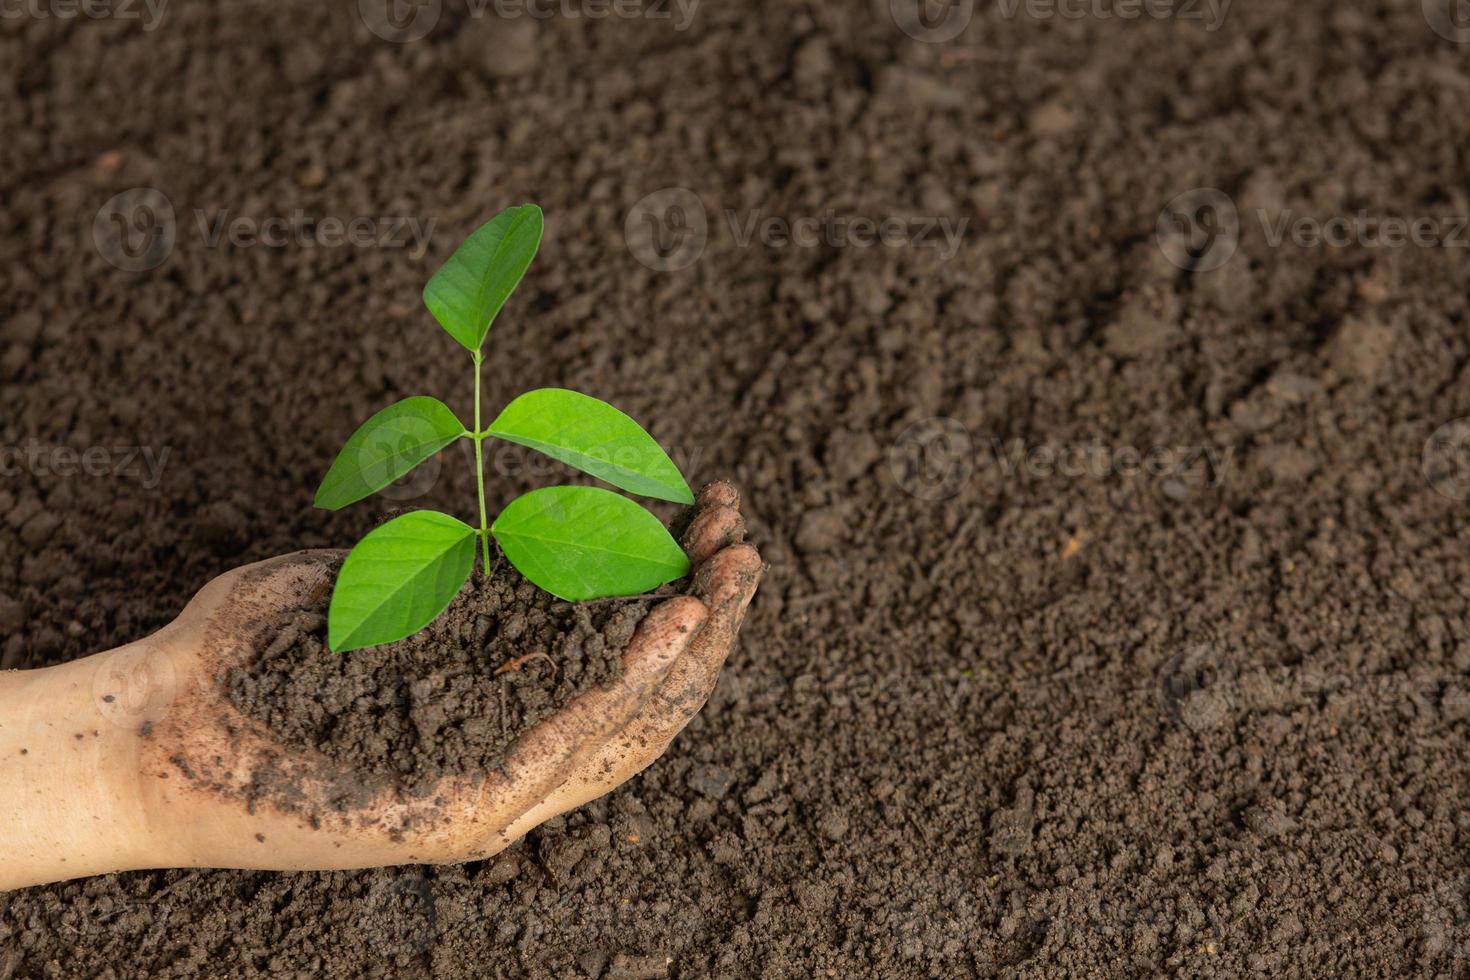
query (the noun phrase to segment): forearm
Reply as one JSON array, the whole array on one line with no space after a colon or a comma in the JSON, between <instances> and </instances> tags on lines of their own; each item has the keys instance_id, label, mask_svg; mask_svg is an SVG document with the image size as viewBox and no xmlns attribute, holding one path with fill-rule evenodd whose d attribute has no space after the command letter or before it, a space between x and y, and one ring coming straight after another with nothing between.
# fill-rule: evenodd
<instances>
[{"instance_id":1,"label":"forearm","mask_svg":"<svg viewBox=\"0 0 1470 980\"><path fill-rule=\"evenodd\" d=\"M137 725L132 724L124 690L110 691L120 666L129 664L128 647L55 667L0 673L0 890L154 864L154 842L140 804Z\"/></svg>"}]
</instances>

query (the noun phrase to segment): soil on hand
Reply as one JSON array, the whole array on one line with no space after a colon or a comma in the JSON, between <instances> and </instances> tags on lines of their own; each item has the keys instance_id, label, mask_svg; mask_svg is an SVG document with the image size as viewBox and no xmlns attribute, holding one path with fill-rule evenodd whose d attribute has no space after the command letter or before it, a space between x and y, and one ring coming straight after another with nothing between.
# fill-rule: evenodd
<instances>
[{"instance_id":1,"label":"soil on hand","mask_svg":"<svg viewBox=\"0 0 1470 980\"><path fill-rule=\"evenodd\" d=\"M390 782L411 795L428 795L441 777L488 772L499 765L522 732L593 686L605 686L620 674L622 652L652 601L635 599L568 604L535 587L495 553L489 580L478 571L441 617L413 637L394 643L337 654L327 644L327 607L297 612L277 625L253 662L230 670L222 680L234 705L265 724L282 743L305 752L318 752L372 783Z\"/></svg>"},{"instance_id":2,"label":"soil on hand","mask_svg":"<svg viewBox=\"0 0 1470 980\"><path fill-rule=\"evenodd\" d=\"M423 283L473 227L508 204L537 201L548 215L542 253L491 332L484 374L489 411L535 385L592 392L646 423L694 483L732 474L753 541L770 567L711 701L654 766L483 864L328 874L174 871L110 876L0 896L0 977L647 977L1466 976L1470 964L1470 519L1454 420L1470 416L1470 248L1328 243L1360 215L1434 220L1445 242L1465 240L1470 49L1443 36L1450 5L1390 0L1150 4L1182 15L1048 16L951 3L926 37L972 6L966 30L942 44L906 36L890 2L645 3L671 17L507 17L450 0L425 38L393 44L363 26L364 3L169 3L155 31L124 19L18 17L0 34L0 448L0 571L0 666L41 666L127 642L167 622L209 578L242 562L359 539L374 510L312 511L312 491L352 428L395 398L434 393L469 418L468 361L420 305ZM178 233L157 269L95 246L98 212L116 195L145 186L168 195ZM469 460L452 448L389 502L461 514L475 497ZM499 505L562 474L488 441L489 497ZM231 243L230 225L296 215L310 220L280 245ZM1207 187L1235 206L1200 228L1168 202ZM318 245L313 227L376 218L370 244ZM850 220L910 219L901 242L860 245ZM103 466L56 466L61 448L106 450ZM1175 261L1213 240L1218 268L1188 272Z\"/></svg>"}]
</instances>

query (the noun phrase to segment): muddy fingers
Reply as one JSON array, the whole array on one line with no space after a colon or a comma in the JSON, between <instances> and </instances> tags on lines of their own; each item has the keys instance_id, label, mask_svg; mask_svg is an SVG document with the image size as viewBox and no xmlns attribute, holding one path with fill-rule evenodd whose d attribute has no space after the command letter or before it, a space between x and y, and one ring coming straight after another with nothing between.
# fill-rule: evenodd
<instances>
[{"instance_id":1,"label":"muddy fingers","mask_svg":"<svg viewBox=\"0 0 1470 980\"><path fill-rule=\"evenodd\" d=\"M642 710L567 780L509 828L512 835L519 836L544 821L605 794L654 762L707 701L733 645L741 621L764 570L757 552L749 545L736 545L719 552L698 570L695 587L710 609L709 617L688 650L674 663Z\"/></svg>"}]
</instances>

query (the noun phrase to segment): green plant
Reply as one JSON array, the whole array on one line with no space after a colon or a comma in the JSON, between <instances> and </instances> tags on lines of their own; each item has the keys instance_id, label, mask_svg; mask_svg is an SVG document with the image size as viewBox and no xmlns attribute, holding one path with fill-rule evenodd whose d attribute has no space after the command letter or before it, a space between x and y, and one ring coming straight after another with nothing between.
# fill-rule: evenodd
<instances>
[{"instance_id":1,"label":"green plant","mask_svg":"<svg viewBox=\"0 0 1470 980\"><path fill-rule=\"evenodd\" d=\"M492 437L534 449L621 489L650 497L692 505L694 496L672 460L636 422L607 403L575 391L551 388L533 390L514 399L488 427L481 428L481 370L484 343L493 321L522 278L539 247L543 226L542 210L529 204L507 209L473 233L432 277L423 291L424 302L441 326L471 354L474 367L474 429L467 429L443 402L427 396L408 397L375 414L350 437L317 490L315 505L334 511L383 489L459 439L473 441L479 517L478 529L440 512L415 511L393 519L367 534L345 558L329 609L329 644L341 652L408 637L438 617L472 574L477 540L485 573L490 575L489 540L492 535L509 561L536 585L565 600L640 593L688 574L688 558L655 516L625 496L598 487L564 486L536 489L510 502L491 525L487 520L483 442Z\"/></svg>"}]
</instances>

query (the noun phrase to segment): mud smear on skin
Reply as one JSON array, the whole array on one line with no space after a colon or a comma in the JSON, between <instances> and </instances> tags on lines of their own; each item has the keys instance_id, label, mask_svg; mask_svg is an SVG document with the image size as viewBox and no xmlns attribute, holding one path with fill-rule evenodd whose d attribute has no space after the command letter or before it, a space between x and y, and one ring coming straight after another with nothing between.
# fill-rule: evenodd
<instances>
[{"instance_id":1,"label":"mud smear on skin","mask_svg":"<svg viewBox=\"0 0 1470 980\"><path fill-rule=\"evenodd\" d=\"M732 473L768 573L712 700L661 760L627 785L482 864L330 874L148 872L38 888L0 898L0 948L19 951L16 975L631 976L927 977L1464 975L1470 940L1470 753L1467 506L1425 482L1420 450L1436 426L1470 414L1466 249L1271 247L1260 219L1463 211L1466 48L1437 37L1414 0L1234 4L1217 32L1184 20L1003 17L988 3L948 46L903 37L883 4L704 3L682 35L651 19L472 18L454 1L422 42L392 45L364 31L355 4L173 4L151 35L123 22L24 18L0 53L0 196L14 231L0 237L0 443L171 447L158 481L14 475L0 487L0 650L8 667L50 664L134 639L170 620L204 581L242 562L360 539L372 508L314 514L310 496L347 434L390 400L429 391L466 410L468 366L417 301L425 279L463 236L501 206L535 199L548 213L547 243L491 336L485 388L506 398L539 384L588 390L646 422L696 482ZM424 261L384 248L204 248L192 212L226 208L248 216L413 214L438 226ZM972 218L952 261L932 249L738 246L731 236L755 213L790 220L837 213ZM992 447L1210 447L1234 450L1224 476L1062 476L991 456ZM99 259L87 232L108 197L139 185L164 189L179 215L180 242L158 270L128 274ZM1155 223L1168 200L1200 186L1230 192L1245 230L1236 255L1214 273L1187 275L1160 255ZM710 240L695 265L659 273L624 248L625 221L642 197L678 185L705 202ZM896 486L887 456L912 423L941 416L962 422L972 441L949 497ZM475 489L454 450L412 504L462 514ZM496 456L488 495L499 502L560 477Z\"/></svg>"},{"instance_id":2,"label":"mud smear on skin","mask_svg":"<svg viewBox=\"0 0 1470 980\"><path fill-rule=\"evenodd\" d=\"M230 701L287 747L323 756L333 767L361 779L361 793L343 793L337 802L342 809L362 807L385 784L414 797L427 796L444 777L485 774L498 767L521 733L584 692L610 683L621 674L621 654L653 601L635 599L568 604L533 586L492 550L493 577L477 573L442 615L420 633L395 643L337 654L327 644L328 597L258 630L260 654L249 663L228 670L221 679ZM255 786L266 799L288 808L300 798L296 787L280 784L268 773L256 773Z\"/></svg>"}]
</instances>

